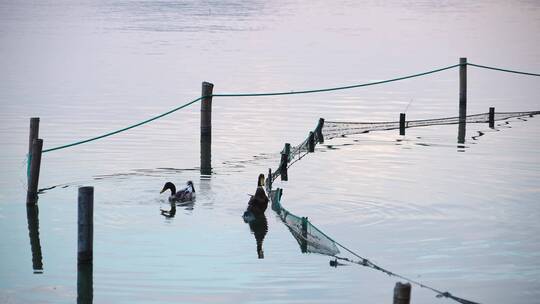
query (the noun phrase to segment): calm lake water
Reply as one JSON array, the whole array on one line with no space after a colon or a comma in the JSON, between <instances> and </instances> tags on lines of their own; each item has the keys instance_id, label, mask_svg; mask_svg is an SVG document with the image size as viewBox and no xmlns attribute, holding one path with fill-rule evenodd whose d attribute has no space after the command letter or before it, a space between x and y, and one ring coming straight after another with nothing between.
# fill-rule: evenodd
<instances>
[{"instance_id":1,"label":"calm lake water","mask_svg":"<svg viewBox=\"0 0 540 304\"><path fill-rule=\"evenodd\" d=\"M152 123L109 138L43 155L39 187L61 186L39 195L39 227L26 219L26 160L29 117L40 116L45 149L109 132L157 115L200 96L201 81L214 82L214 93L288 91L328 87L388 79L456 64L461 56L471 62L539 73L540 69L540 4L536 1L299 1L125 1L1 1L0 6L0 201L0 303L73 303L77 297L77 187L95 186L93 300L98 303L391 303L396 278L356 265L331 269L327 255L303 254L293 236L271 210L267 210L268 231L263 242L264 259L257 259L256 239L241 217L259 174L277 166L284 142L300 143L320 118L348 121L394 121L406 109L409 120L454 116L458 113L458 69L379 86L316 94L272 97L213 98L213 176L209 179L199 177L199 103ZM323 231L354 251L393 271L468 300L484 303L535 303L540 296L540 160L540 117L498 122L494 130L483 124L469 125L464 149L457 146L457 125L408 129L406 137L393 130L330 140L290 168L289 181L275 183L284 189L282 205L297 215L306 216ZM468 68L468 114L481 113L493 105L499 112L540 110L539 78ZM167 196L158 194L166 180L181 184L193 179L198 196L194 205L178 208L175 218L162 217L159 208L167 208ZM412 303L456 303L448 299L436 299L431 291L413 286ZM41 260L31 252L32 247L41 249ZM32 269L42 263L42 272Z\"/></svg>"}]
</instances>

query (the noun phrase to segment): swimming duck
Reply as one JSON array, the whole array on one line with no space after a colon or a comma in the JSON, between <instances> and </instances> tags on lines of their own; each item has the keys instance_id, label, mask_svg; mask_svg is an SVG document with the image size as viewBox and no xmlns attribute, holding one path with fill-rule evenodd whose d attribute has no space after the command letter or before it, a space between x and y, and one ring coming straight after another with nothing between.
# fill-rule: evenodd
<instances>
[{"instance_id":1,"label":"swimming duck","mask_svg":"<svg viewBox=\"0 0 540 304\"><path fill-rule=\"evenodd\" d=\"M264 174L260 174L258 178L257 188L255 193L250 199L248 203L248 207L246 212L250 212L257 216L263 214L267 208L269 199L268 198L264 188L265 184L265 178Z\"/></svg>"},{"instance_id":2,"label":"swimming duck","mask_svg":"<svg viewBox=\"0 0 540 304\"><path fill-rule=\"evenodd\" d=\"M166 190L170 190L171 194L169 198L170 201L181 202L191 201L195 199L195 191L194 186L192 181L188 181L186 184L186 187L182 189L177 192L176 189L175 185L171 182L167 182L164 186L160 193L162 193L166 191Z\"/></svg>"}]
</instances>

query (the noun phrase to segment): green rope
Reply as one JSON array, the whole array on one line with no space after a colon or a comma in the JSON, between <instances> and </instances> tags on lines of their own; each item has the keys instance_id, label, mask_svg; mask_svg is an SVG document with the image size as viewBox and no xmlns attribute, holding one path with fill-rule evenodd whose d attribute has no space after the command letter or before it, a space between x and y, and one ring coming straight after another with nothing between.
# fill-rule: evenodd
<instances>
[{"instance_id":1,"label":"green rope","mask_svg":"<svg viewBox=\"0 0 540 304\"><path fill-rule=\"evenodd\" d=\"M535 73L531 73L518 71L505 69L487 66L474 64L472 63L468 63L468 65L476 67L482 68L499 71L511 73L526 75L533 76L540 76L540 74Z\"/></svg>"},{"instance_id":2,"label":"green rope","mask_svg":"<svg viewBox=\"0 0 540 304\"><path fill-rule=\"evenodd\" d=\"M188 106L208 96L203 96L196 99L164 113L146 120L130 126L114 131L95 137L73 143L60 146L48 149L42 151L42 153L58 150L74 146L93 141L113 135L145 124L160 118L170 114Z\"/></svg>"},{"instance_id":3,"label":"green rope","mask_svg":"<svg viewBox=\"0 0 540 304\"><path fill-rule=\"evenodd\" d=\"M429 74L435 73L454 68L460 66L460 64L454 65L425 72L391 79L373 82L368 83L337 87L330 88L318 89L299 91L281 92L259 93L243 93L221 94L214 94L211 96L220 97L245 97L250 96L254 97L261 96L270 96L287 95L304 94L325 92L332 91L349 89L380 84L392 82L407 79L421 76Z\"/></svg>"},{"instance_id":4,"label":"green rope","mask_svg":"<svg viewBox=\"0 0 540 304\"><path fill-rule=\"evenodd\" d=\"M164 113L133 125L95 137L48 149L43 150L43 153L49 152L66 148L97 140L103 138L140 126L170 114L188 106L206 97L246 97L250 96L254 97L261 96L275 96L286 95L305 94L325 92L350 89L374 85L388 83L426 75L439 72L461 66L459 64L448 66L421 73L385 80L360 84L328 88L308 90L299 91L281 92L255 93L246 93L214 94L210 96L203 96L196 99L176 108ZM467 63L467 65L488 69L531 76L540 76L540 74L523 72L498 68L474 64L472 63Z\"/></svg>"}]
</instances>

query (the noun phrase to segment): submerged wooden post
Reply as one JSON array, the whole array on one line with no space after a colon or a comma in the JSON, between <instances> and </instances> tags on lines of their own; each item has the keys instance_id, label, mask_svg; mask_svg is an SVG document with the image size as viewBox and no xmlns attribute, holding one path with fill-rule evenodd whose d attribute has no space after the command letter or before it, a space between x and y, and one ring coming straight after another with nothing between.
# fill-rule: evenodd
<instances>
[{"instance_id":1,"label":"submerged wooden post","mask_svg":"<svg viewBox=\"0 0 540 304\"><path fill-rule=\"evenodd\" d=\"M405 135L406 118L406 114L404 113L400 113L399 128L400 135Z\"/></svg>"},{"instance_id":2,"label":"submerged wooden post","mask_svg":"<svg viewBox=\"0 0 540 304\"><path fill-rule=\"evenodd\" d=\"M91 264L93 261L93 223L94 187L80 187L78 190L78 264Z\"/></svg>"},{"instance_id":3,"label":"submerged wooden post","mask_svg":"<svg viewBox=\"0 0 540 304\"><path fill-rule=\"evenodd\" d=\"M314 152L315 146L315 137L314 132L310 131L308 139L308 152Z\"/></svg>"},{"instance_id":4,"label":"submerged wooden post","mask_svg":"<svg viewBox=\"0 0 540 304\"><path fill-rule=\"evenodd\" d=\"M494 107L490 107L489 110L489 127L493 129L494 128L495 114L495 109Z\"/></svg>"},{"instance_id":5,"label":"submerged wooden post","mask_svg":"<svg viewBox=\"0 0 540 304\"><path fill-rule=\"evenodd\" d=\"M30 162L30 167L28 180L27 199L27 204L36 204L38 197L38 188L40 168L42 152L43 143L43 139L36 139L33 141L31 153L29 154Z\"/></svg>"},{"instance_id":6,"label":"submerged wooden post","mask_svg":"<svg viewBox=\"0 0 540 304\"><path fill-rule=\"evenodd\" d=\"M302 217L301 226L302 224L302 236L301 249L302 253L307 253L307 241L308 233L307 235L308 218L306 217Z\"/></svg>"},{"instance_id":7,"label":"submerged wooden post","mask_svg":"<svg viewBox=\"0 0 540 304\"><path fill-rule=\"evenodd\" d=\"M393 304L408 304L410 303L411 293L411 287L410 283L406 283L404 284L400 282L397 282L394 289L394 293Z\"/></svg>"},{"instance_id":8,"label":"submerged wooden post","mask_svg":"<svg viewBox=\"0 0 540 304\"><path fill-rule=\"evenodd\" d=\"M282 152L281 157L280 168L280 172L281 180L284 181L288 181L288 166L290 151L290 143L286 143Z\"/></svg>"},{"instance_id":9,"label":"submerged wooden post","mask_svg":"<svg viewBox=\"0 0 540 304\"><path fill-rule=\"evenodd\" d=\"M201 113L200 139L201 157L200 173L203 175L210 175L212 170L211 165L211 138L212 128L211 123L212 109L212 105L213 83L203 82L202 85Z\"/></svg>"}]
</instances>

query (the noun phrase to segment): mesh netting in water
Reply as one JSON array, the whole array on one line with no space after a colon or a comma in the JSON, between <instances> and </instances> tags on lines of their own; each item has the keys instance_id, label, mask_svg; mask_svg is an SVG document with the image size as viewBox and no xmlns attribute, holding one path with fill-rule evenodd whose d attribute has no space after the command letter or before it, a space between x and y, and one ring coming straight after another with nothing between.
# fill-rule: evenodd
<instances>
[{"instance_id":1,"label":"mesh netting in water","mask_svg":"<svg viewBox=\"0 0 540 304\"><path fill-rule=\"evenodd\" d=\"M389 122L347 122L325 121L322 133L325 140L343 136L365 133L372 131L377 131L399 129L400 127L399 121ZM406 121L405 128L438 125L457 124L460 122L458 117L449 117L445 118ZM500 112L494 114L494 120L496 121L505 120L510 118L528 116L540 114L540 111L533 111L529 112ZM489 123L489 113L483 113L481 114L470 115L466 117L466 123Z\"/></svg>"},{"instance_id":2,"label":"mesh netting in water","mask_svg":"<svg viewBox=\"0 0 540 304\"><path fill-rule=\"evenodd\" d=\"M340 253L340 252L335 242L323 233L308 221L306 217L299 217L291 213L280 205L282 191L279 188L270 192L270 197L272 204L272 208L280 217L298 243L303 253L316 253L330 256L334 256Z\"/></svg>"}]
</instances>

